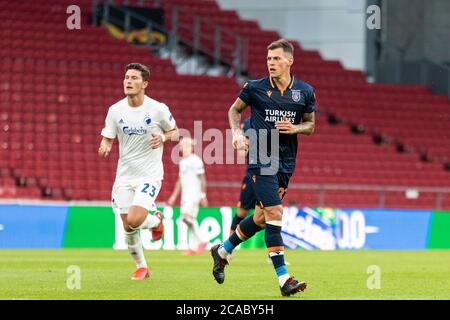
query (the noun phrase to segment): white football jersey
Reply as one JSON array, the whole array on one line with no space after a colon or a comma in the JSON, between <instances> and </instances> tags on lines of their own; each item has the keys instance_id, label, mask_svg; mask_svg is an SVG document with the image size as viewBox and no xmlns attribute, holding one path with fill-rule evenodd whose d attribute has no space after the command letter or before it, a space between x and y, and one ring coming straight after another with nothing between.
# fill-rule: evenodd
<instances>
[{"instance_id":1,"label":"white football jersey","mask_svg":"<svg viewBox=\"0 0 450 320\"><path fill-rule=\"evenodd\" d=\"M181 187L181 200L182 202L186 201L190 202L191 201L196 202L201 200L201 181L199 175L204 174L205 172L203 163L201 159L196 154L192 154L186 158L181 159L179 166L179 175Z\"/></svg>"},{"instance_id":2,"label":"white football jersey","mask_svg":"<svg viewBox=\"0 0 450 320\"><path fill-rule=\"evenodd\" d=\"M120 186L140 183L151 181L158 181L163 179L163 165L162 161L163 145L156 149L150 148L150 141L152 133L158 134L175 129L175 121L167 106L145 95L143 104L138 107L130 107L126 98L122 99L110 107L105 122L105 126L100 135L112 139L117 137L119 142L119 158L114 186Z\"/></svg>"}]
</instances>

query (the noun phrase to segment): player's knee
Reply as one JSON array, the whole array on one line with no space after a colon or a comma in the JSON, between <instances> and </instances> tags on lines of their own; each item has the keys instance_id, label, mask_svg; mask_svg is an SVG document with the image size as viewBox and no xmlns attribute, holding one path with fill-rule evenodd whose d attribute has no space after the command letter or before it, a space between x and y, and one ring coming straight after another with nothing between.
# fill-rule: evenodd
<instances>
[{"instance_id":1,"label":"player's knee","mask_svg":"<svg viewBox=\"0 0 450 320\"><path fill-rule=\"evenodd\" d=\"M266 227L265 226L265 220L264 216L260 215L254 215L253 218L254 223L262 228Z\"/></svg>"},{"instance_id":2,"label":"player's knee","mask_svg":"<svg viewBox=\"0 0 450 320\"><path fill-rule=\"evenodd\" d=\"M281 205L278 205L276 206L267 207L263 210L265 210L265 219L266 221L277 220L282 220L282 218L283 210Z\"/></svg>"},{"instance_id":3,"label":"player's knee","mask_svg":"<svg viewBox=\"0 0 450 320\"><path fill-rule=\"evenodd\" d=\"M130 230L134 230L138 228L140 225L141 224L139 220L138 222L138 219L130 217L129 215L127 218L127 224Z\"/></svg>"}]
</instances>

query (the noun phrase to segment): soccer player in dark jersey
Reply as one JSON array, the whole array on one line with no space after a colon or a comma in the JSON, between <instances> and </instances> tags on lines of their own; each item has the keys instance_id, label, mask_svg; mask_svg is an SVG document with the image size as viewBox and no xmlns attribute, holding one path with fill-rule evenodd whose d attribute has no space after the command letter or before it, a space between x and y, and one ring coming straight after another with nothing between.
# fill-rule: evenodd
<instances>
[{"instance_id":1,"label":"soccer player in dark jersey","mask_svg":"<svg viewBox=\"0 0 450 320\"><path fill-rule=\"evenodd\" d=\"M267 62L269 76L258 80L248 81L243 87L239 96L230 108L228 115L231 128L233 132L233 148L240 150L249 150L247 172L258 203L254 215L245 218L238 226L233 234L222 244L217 245L211 248L211 254L214 260L213 275L217 283L223 283L225 276L224 269L234 248L242 242L253 236L260 230L265 229L265 241L278 278L281 294L287 296L303 291L307 286L306 282L296 280L288 273L284 258L284 244L281 236L282 216L283 211L281 203L295 168L297 149L297 134L309 135L313 134L315 123L315 98L314 89L306 83L296 78L291 74L290 69L293 63L293 46L286 39L280 39L268 45ZM251 106L251 127L256 131L249 143L240 128L241 114L247 106Z\"/></svg>"},{"instance_id":2,"label":"soccer player in dark jersey","mask_svg":"<svg viewBox=\"0 0 450 320\"><path fill-rule=\"evenodd\" d=\"M241 189L237 206L237 214L233 217L230 229L230 235L234 233L237 227L242 220L248 215L250 211L254 209L257 204L257 200L253 189L251 186L251 177L246 174L243 179L241 185ZM250 121L250 116L241 123L241 128L244 134L251 128ZM273 264L272 259L268 256L268 264ZM291 264L287 261L285 261L286 266ZM247 158L248 153L244 150L246 156Z\"/></svg>"}]
</instances>

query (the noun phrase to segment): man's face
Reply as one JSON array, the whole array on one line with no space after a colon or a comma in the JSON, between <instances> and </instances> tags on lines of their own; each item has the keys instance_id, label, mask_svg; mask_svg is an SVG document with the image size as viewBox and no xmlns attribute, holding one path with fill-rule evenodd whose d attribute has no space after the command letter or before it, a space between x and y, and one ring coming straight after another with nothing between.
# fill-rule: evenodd
<instances>
[{"instance_id":1,"label":"man's face","mask_svg":"<svg viewBox=\"0 0 450 320\"><path fill-rule=\"evenodd\" d=\"M293 63L293 57L288 53L284 52L282 48L278 48L273 50L268 50L267 59L267 65L270 77L276 78L279 77L290 70L290 68Z\"/></svg>"},{"instance_id":2,"label":"man's face","mask_svg":"<svg viewBox=\"0 0 450 320\"><path fill-rule=\"evenodd\" d=\"M142 77L141 71L133 69L129 69L131 70L127 70L125 75L124 82L124 93L127 95L136 95L138 94L146 88L148 84L148 81L144 81Z\"/></svg>"}]
</instances>

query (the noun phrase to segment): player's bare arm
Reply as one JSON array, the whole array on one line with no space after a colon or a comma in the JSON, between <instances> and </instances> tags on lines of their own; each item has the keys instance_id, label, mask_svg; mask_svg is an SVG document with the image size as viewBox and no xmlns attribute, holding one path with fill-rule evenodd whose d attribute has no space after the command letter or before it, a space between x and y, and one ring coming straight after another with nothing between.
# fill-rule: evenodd
<instances>
[{"instance_id":1,"label":"player's bare arm","mask_svg":"<svg viewBox=\"0 0 450 320\"><path fill-rule=\"evenodd\" d=\"M176 126L175 128L169 131L164 132L159 135L154 133L152 133L152 137L150 141L150 145L152 149L157 149L167 141L171 141L177 137L178 137L178 129Z\"/></svg>"},{"instance_id":2,"label":"player's bare arm","mask_svg":"<svg viewBox=\"0 0 450 320\"><path fill-rule=\"evenodd\" d=\"M309 136L314 132L315 122L315 118L314 111L310 113L305 113L303 114L301 123L296 125L292 124L289 120L285 118L281 121L276 122L275 126L279 131L280 133L285 134L303 134Z\"/></svg>"},{"instance_id":3,"label":"player's bare arm","mask_svg":"<svg viewBox=\"0 0 450 320\"><path fill-rule=\"evenodd\" d=\"M100 157L105 158L108 156L112 148L113 143L114 139L103 137L98 150L98 153Z\"/></svg>"},{"instance_id":4,"label":"player's bare arm","mask_svg":"<svg viewBox=\"0 0 450 320\"><path fill-rule=\"evenodd\" d=\"M171 195L168 200L168 204L169 206L173 206L174 205L177 198L181 190L181 188L180 179L177 179L177 183L176 181L174 189Z\"/></svg>"},{"instance_id":5,"label":"player's bare arm","mask_svg":"<svg viewBox=\"0 0 450 320\"><path fill-rule=\"evenodd\" d=\"M228 112L228 116L231 130L233 135L233 140L232 144L234 149L238 149L239 150L248 148L248 144L247 140L243 134L240 127L241 119L241 113L245 110L248 105L239 98L237 98L230 108Z\"/></svg>"}]
</instances>

